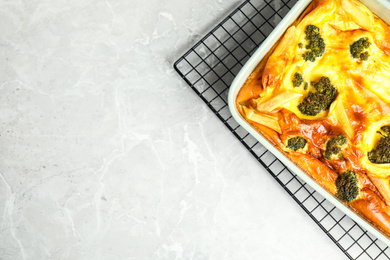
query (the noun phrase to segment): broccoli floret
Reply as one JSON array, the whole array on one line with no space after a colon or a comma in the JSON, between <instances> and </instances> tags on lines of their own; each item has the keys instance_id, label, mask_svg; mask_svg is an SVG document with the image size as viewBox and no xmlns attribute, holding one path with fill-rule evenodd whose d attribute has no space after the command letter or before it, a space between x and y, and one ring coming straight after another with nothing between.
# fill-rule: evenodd
<instances>
[{"instance_id":1,"label":"broccoli floret","mask_svg":"<svg viewBox=\"0 0 390 260\"><path fill-rule=\"evenodd\" d=\"M301 43L299 43L298 46L301 50L303 48L303 44Z\"/></svg>"},{"instance_id":2,"label":"broccoli floret","mask_svg":"<svg viewBox=\"0 0 390 260\"><path fill-rule=\"evenodd\" d=\"M320 29L317 27L313 25L308 25L306 28L305 32L306 36L305 39L309 42L306 46L307 51L303 54L303 58L305 61L309 61L313 62L317 59L315 58L321 57L325 50L325 44L323 39L320 34Z\"/></svg>"},{"instance_id":3,"label":"broccoli floret","mask_svg":"<svg viewBox=\"0 0 390 260\"><path fill-rule=\"evenodd\" d=\"M337 190L336 195L337 198L345 202L351 202L355 199L356 199L359 194L358 179L356 173L352 171L348 170L347 171L339 175L335 182Z\"/></svg>"},{"instance_id":4,"label":"broccoli floret","mask_svg":"<svg viewBox=\"0 0 390 260\"><path fill-rule=\"evenodd\" d=\"M303 137L297 136L289 139L288 140L286 148L296 151L305 147L307 143L307 142Z\"/></svg>"},{"instance_id":5,"label":"broccoli floret","mask_svg":"<svg viewBox=\"0 0 390 260\"><path fill-rule=\"evenodd\" d=\"M314 116L318 114L322 111L329 109L330 105L336 98L338 94L337 90L331 83L329 77L323 77L317 82L312 83L317 91L318 92L309 92L309 93L298 106L298 108L302 114L312 116Z\"/></svg>"},{"instance_id":6,"label":"broccoli floret","mask_svg":"<svg viewBox=\"0 0 390 260\"><path fill-rule=\"evenodd\" d=\"M302 114L312 116L314 116L321 112L324 108L323 100L321 96L316 93L312 92L309 92L308 96L306 96L302 102L298 105L298 108Z\"/></svg>"},{"instance_id":7,"label":"broccoli floret","mask_svg":"<svg viewBox=\"0 0 390 260\"><path fill-rule=\"evenodd\" d=\"M362 61L366 61L369 57L369 53L367 52L368 51L364 52L360 54L360 58Z\"/></svg>"},{"instance_id":8,"label":"broccoli floret","mask_svg":"<svg viewBox=\"0 0 390 260\"><path fill-rule=\"evenodd\" d=\"M363 51L368 48L371 44L368 39L367 36L356 41L351 45L350 46L350 53L351 53L353 58L362 60L363 61L367 60L369 58L369 54L366 50L365 52Z\"/></svg>"},{"instance_id":9,"label":"broccoli floret","mask_svg":"<svg viewBox=\"0 0 390 260\"><path fill-rule=\"evenodd\" d=\"M382 132L378 132L383 136L381 138L374 149L368 153L368 157L369 161L373 163L378 164L390 163L390 126L383 126L381 129Z\"/></svg>"},{"instance_id":10,"label":"broccoli floret","mask_svg":"<svg viewBox=\"0 0 390 260\"><path fill-rule=\"evenodd\" d=\"M308 83L306 81L304 85L304 90L307 90L308 88Z\"/></svg>"},{"instance_id":11,"label":"broccoli floret","mask_svg":"<svg viewBox=\"0 0 390 260\"><path fill-rule=\"evenodd\" d=\"M332 159L332 155L336 155L341 159L345 158L344 157L341 151L341 147L347 144L348 140L347 139L344 135L339 135L329 140L326 145L326 150L324 154L324 156L327 160L331 160Z\"/></svg>"},{"instance_id":12,"label":"broccoli floret","mask_svg":"<svg viewBox=\"0 0 390 260\"><path fill-rule=\"evenodd\" d=\"M303 82L303 78L301 74L297 72L294 75L294 77L292 81L293 85L293 87L299 87Z\"/></svg>"},{"instance_id":13,"label":"broccoli floret","mask_svg":"<svg viewBox=\"0 0 390 260\"><path fill-rule=\"evenodd\" d=\"M390 125L386 126L381 127L382 132L387 136L390 135Z\"/></svg>"}]
</instances>

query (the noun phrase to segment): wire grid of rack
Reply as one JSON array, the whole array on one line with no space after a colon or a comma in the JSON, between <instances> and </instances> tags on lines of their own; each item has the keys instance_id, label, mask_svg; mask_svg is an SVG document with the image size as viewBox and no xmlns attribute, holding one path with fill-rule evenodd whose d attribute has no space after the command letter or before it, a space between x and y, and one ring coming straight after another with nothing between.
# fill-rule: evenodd
<instances>
[{"instance_id":1,"label":"wire grid of rack","mask_svg":"<svg viewBox=\"0 0 390 260\"><path fill-rule=\"evenodd\" d=\"M321 196L294 174L241 127L236 122L230 114L227 103L227 99L229 87L237 73L257 48L271 32L298 0L260 0L254 1L248 0L243 3L179 59L175 62L174 67L179 74L225 125L298 204L343 252L350 259L390 259L390 250L387 246L357 224Z\"/></svg>"}]
</instances>

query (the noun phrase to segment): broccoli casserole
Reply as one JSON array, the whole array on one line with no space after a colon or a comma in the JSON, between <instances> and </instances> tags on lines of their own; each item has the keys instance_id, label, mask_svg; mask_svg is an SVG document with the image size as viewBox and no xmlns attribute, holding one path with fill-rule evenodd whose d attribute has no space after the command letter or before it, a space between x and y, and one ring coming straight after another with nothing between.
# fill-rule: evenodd
<instances>
[{"instance_id":1,"label":"broccoli casserole","mask_svg":"<svg viewBox=\"0 0 390 260\"><path fill-rule=\"evenodd\" d=\"M350 208L390 236L390 47L390 27L357 0L314 0L300 17L289 28L278 42L257 66L240 90L236 98L236 106L242 117L313 179Z\"/></svg>"}]
</instances>

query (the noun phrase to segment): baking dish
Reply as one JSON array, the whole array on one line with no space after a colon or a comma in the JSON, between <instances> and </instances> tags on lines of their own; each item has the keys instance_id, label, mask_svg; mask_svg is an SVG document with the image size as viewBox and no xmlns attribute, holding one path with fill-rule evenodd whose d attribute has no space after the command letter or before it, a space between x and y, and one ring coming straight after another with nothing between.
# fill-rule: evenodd
<instances>
[{"instance_id":1,"label":"baking dish","mask_svg":"<svg viewBox=\"0 0 390 260\"><path fill-rule=\"evenodd\" d=\"M264 146L283 162L290 169L327 199L329 201L354 220L361 226L376 236L390 247L390 241L388 238L369 223L356 214L330 194L323 188L308 176L279 150L270 143L260 134L243 118L241 116L236 106L236 98L241 87L258 64L277 42L287 29L301 14L312 1L310 0L301 0L296 4L270 35L253 55L241 70L233 82L230 89L228 99L230 111L237 122L242 126ZM388 23L390 22L390 3L385 0L373 0L365 1L361 0L362 3L383 20Z\"/></svg>"}]
</instances>

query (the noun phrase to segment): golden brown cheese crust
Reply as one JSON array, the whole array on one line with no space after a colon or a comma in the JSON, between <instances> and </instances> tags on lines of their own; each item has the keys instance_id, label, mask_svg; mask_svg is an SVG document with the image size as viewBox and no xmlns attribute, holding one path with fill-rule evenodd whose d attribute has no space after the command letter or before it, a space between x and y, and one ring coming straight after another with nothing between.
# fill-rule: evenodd
<instances>
[{"instance_id":1,"label":"golden brown cheese crust","mask_svg":"<svg viewBox=\"0 0 390 260\"><path fill-rule=\"evenodd\" d=\"M241 89L236 100L237 107L243 117L259 132L276 146L304 171L332 194L336 194L335 181L339 174L348 170L354 171L358 175L360 192L359 196L352 202L347 205L390 237L390 164L372 164L367 157L367 153L373 149L380 137L376 133L382 126L390 124L390 27L357 0L314 0L301 16L290 27L279 41L259 64ZM338 92L337 97L328 110L313 116L305 115L300 112L298 105L313 87L310 83L318 81L322 76L328 77ZM324 54L313 62L304 60L303 55L306 51L305 30L309 24L318 27L326 45ZM348 144L343 150L343 158L333 157L330 161L324 157L327 141L341 134L348 138ZM365 37L372 43L367 50L371 56L365 61L353 58L350 51L350 45L360 39ZM286 148L287 140L295 136L302 136L309 142L306 148L295 152ZM299 72L310 87L305 90L303 86L294 87L292 82L295 72Z\"/></svg>"}]
</instances>

